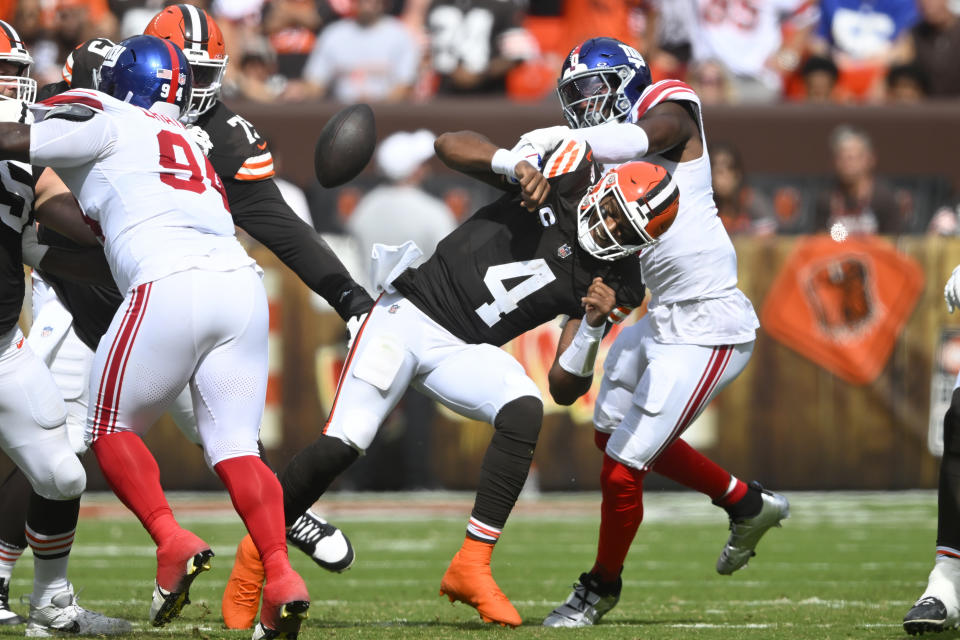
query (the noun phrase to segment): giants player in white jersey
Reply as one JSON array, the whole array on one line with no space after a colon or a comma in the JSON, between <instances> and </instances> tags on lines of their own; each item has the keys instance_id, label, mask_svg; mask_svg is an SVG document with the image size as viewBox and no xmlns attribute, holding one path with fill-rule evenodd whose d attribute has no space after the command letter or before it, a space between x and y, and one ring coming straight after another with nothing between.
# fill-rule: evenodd
<instances>
[{"instance_id":1,"label":"giants player in white jersey","mask_svg":"<svg viewBox=\"0 0 960 640\"><path fill-rule=\"evenodd\" d=\"M762 534L788 516L788 500L753 483L747 485L686 444L680 437L713 397L745 368L751 354L758 322L752 304L737 287L736 253L718 217L712 196L711 173L698 97L689 86L673 79L652 84L644 59L632 48L612 38L591 38L575 48L566 59L557 85L564 113L576 137L589 142L598 161L613 165L641 158L664 167L672 174L680 189L680 209L674 225L656 243L640 252L643 279L651 295L646 315L619 335L606 359L594 413L595 441L604 454L601 482L603 497L597 558L593 568L581 575L572 595L544 620L545 626L591 626L618 602L624 559L642 519L642 480L652 470L709 496L728 512L732 531L717 563L717 572L729 575L746 564ZM551 383L581 393L590 387L597 336L583 335L571 342L551 371ZM571 133L567 127L554 127L525 134L515 151L526 155L540 153Z\"/></svg>"},{"instance_id":2,"label":"giants player in white jersey","mask_svg":"<svg viewBox=\"0 0 960 640\"><path fill-rule=\"evenodd\" d=\"M32 126L5 124L0 127L0 156L54 168L79 201L86 219L102 240L113 277L125 298L95 353L86 437L113 492L136 514L156 542L158 567L150 617L156 627L179 615L194 577L206 569L213 554L208 544L176 523L160 485L157 464L140 438L189 381L206 460L223 481L265 562L266 582L261 619L254 638L295 637L309 604L306 586L289 565L284 538L282 496L279 482L258 457L257 434L266 392L267 304L258 269L235 238L222 184L200 149L177 120L190 102L192 72L180 48L153 36L135 36L114 47L100 69L100 91L73 90L41 102L43 120Z\"/></svg>"}]
</instances>

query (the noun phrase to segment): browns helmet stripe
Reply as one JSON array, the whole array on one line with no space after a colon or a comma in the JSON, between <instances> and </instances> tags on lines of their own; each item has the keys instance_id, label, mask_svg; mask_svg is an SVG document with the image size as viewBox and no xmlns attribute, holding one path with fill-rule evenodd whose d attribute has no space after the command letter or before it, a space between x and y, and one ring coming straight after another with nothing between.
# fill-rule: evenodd
<instances>
[{"instance_id":1,"label":"browns helmet stripe","mask_svg":"<svg viewBox=\"0 0 960 640\"><path fill-rule=\"evenodd\" d=\"M186 44L192 49L198 49L202 50L206 48L209 37L208 16L205 12L192 5L182 4L176 6L183 14L184 33Z\"/></svg>"},{"instance_id":2,"label":"browns helmet stripe","mask_svg":"<svg viewBox=\"0 0 960 640\"><path fill-rule=\"evenodd\" d=\"M27 52L26 48L15 29L10 25L4 21L0 20L0 29L2 29L8 40L11 51L18 52L26 54Z\"/></svg>"}]
</instances>

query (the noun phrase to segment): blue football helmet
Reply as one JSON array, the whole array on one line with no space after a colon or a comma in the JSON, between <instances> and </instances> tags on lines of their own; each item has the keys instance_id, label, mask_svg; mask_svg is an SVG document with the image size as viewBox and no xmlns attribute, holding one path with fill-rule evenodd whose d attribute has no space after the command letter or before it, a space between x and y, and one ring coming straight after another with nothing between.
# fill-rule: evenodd
<instances>
[{"instance_id":1,"label":"blue football helmet","mask_svg":"<svg viewBox=\"0 0 960 640\"><path fill-rule=\"evenodd\" d=\"M122 41L109 50L100 68L97 89L123 101L176 118L183 115L190 103L192 93L193 77L190 65L182 51L170 41L147 35L137 35ZM157 104L170 105L170 109L155 108Z\"/></svg>"},{"instance_id":2,"label":"blue football helmet","mask_svg":"<svg viewBox=\"0 0 960 640\"><path fill-rule=\"evenodd\" d=\"M557 89L565 117L573 129L597 125L614 120L622 121L643 92L652 82L649 69L644 59L637 50L615 39L607 37L599 37L586 40L569 53L562 67Z\"/></svg>"}]
</instances>

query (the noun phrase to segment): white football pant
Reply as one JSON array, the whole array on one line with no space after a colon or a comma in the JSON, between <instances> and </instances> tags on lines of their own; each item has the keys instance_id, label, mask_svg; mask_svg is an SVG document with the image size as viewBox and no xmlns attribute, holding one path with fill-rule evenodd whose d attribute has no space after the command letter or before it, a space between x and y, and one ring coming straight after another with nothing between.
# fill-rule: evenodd
<instances>
[{"instance_id":1,"label":"white football pant","mask_svg":"<svg viewBox=\"0 0 960 640\"><path fill-rule=\"evenodd\" d=\"M50 372L26 341L19 328L15 327L0 337L0 447L26 475L34 491L43 497L54 500L67 500L79 496L85 488L86 477L84 470L69 442L65 425L66 412L63 400Z\"/></svg>"},{"instance_id":2,"label":"white football pant","mask_svg":"<svg viewBox=\"0 0 960 640\"><path fill-rule=\"evenodd\" d=\"M259 276L252 266L231 271L186 270L140 286L129 291L97 349L91 374L90 395L93 400L87 418L86 442L91 443L112 432L131 430L143 435L168 408L188 382L196 417L197 428L207 463L212 467L224 459L258 454L257 438L266 395L268 310L267 298Z\"/></svg>"},{"instance_id":3,"label":"white football pant","mask_svg":"<svg viewBox=\"0 0 960 640\"><path fill-rule=\"evenodd\" d=\"M324 432L363 452L369 447L384 419L395 406L408 387L412 386L460 415L491 423L504 404L524 396L541 397L538 388L515 359L501 349L488 344L469 344L456 337L431 319L400 294L382 294L362 326L347 359Z\"/></svg>"},{"instance_id":4,"label":"white football pant","mask_svg":"<svg viewBox=\"0 0 960 640\"><path fill-rule=\"evenodd\" d=\"M755 341L735 345L705 346L686 344L667 344L654 341L650 319L646 315L635 324L624 329L614 342L605 360L604 374L595 404L594 425L597 430L611 434L606 447L606 454L628 466L642 470L648 470L655 460L696 418L716 394L739 375L749 361Z\"/></svg>"}]
</instances>

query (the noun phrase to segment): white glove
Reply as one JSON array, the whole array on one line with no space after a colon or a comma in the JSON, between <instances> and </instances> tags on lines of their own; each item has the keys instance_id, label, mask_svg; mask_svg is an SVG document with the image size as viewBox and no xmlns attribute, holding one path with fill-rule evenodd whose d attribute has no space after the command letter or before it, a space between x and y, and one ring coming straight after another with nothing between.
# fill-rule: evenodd
<instances>
[{"instance_id":1,"label":"white glove","mask_svg":"<svg viewBox=\"0 0 960 640\"><path fill-rule=\"evenodd\" d=\"M949 313L953 313L956 308L960 307L960 265L953 270L944 290L944 295L947 307Z\"/></svg>"},{"instance_id":2,"label":"white glove","mask_svg":"<svg viewBox=\"0 0 960 640\"><path fill-rule=\"evenodd\" d=\"M193 140L201 149L206 157L214 146L208 133L202 128L196 125L189 125L187 129Z\"/></svg>"},{"instance_id":3,"label":"white glove","mask_svg":"<svg viewBox=\"0 0 960 640\"><path fill-rule=\"evenodd\" d=\"M38 238L37 226L31 223L25 226L22 231L21 243L22 247L22 259L25 264L32 267L37 268L46 253L49 249L49 246L40 244Z\"/></svg>"},{"instance_id":4,"label":"white glove","mask_svg":"<svg viewBox=\"0 0 960 640\"><path fill-rule=\"evenodd\" d=\"M522 135L516 148L524 144L536 151L541 158L549 151L555 148L566 138L571 137L571 129L566 126L553 126L534 130Z\"/></svg>"},{"instance_id":5,"label":"white glove","mask_svg":"<svg viewBox=\"0 0 960 640\"><path fill-rule=\"evenodd\" d=\"M356 315L349 318L346 323L346 327L349 335L347 343L347 351L351 350L354 342L369 314L365 313L364 314Z\"/></svg>"}]
</instances>

